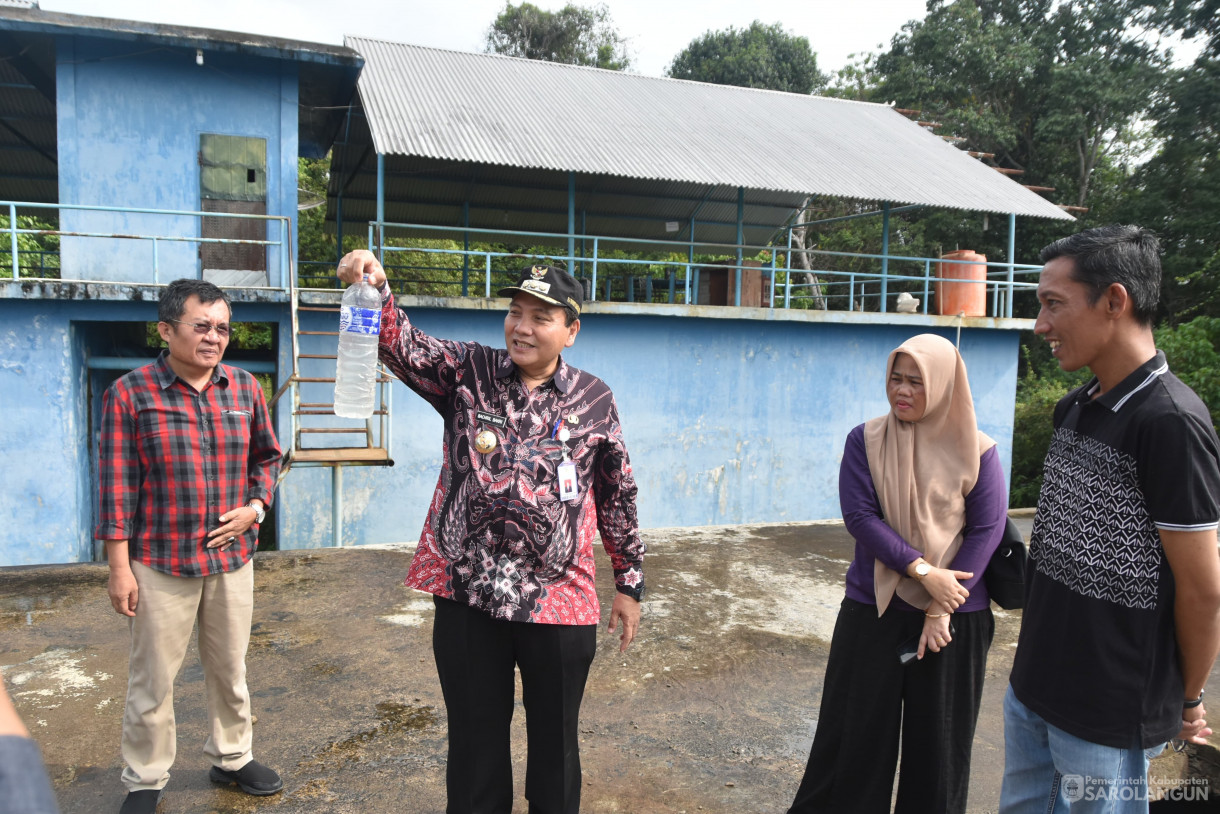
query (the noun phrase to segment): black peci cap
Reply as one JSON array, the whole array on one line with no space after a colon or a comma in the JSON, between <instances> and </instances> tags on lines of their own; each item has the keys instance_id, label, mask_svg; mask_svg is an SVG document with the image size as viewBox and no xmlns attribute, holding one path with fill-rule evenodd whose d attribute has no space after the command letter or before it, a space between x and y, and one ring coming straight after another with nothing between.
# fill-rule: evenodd
<instances>
[{"instance_id":1,"label":"black peci cap","mask_svg":"<svg viewBox=\"0 0 1220 814\"><path fill-rule=\"evenodd\" d=\"M536 265L523 270L517 284L499 289L498 296L511 296L517 292L524 292L553 305L564 307L576 317L580 315L583 302L583 288L577 280L564 270L555 266L544 266Z\"/></svg>"}]
</instances>

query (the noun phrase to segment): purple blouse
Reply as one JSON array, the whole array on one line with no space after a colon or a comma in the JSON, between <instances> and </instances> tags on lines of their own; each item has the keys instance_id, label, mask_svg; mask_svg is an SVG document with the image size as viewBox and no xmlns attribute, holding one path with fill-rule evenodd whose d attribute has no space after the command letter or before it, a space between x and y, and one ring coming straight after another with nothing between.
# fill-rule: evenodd
<instances>
[{"instance_id":1,"label":"purple blouse","mask_svg":"<svg viewBox=\"0 0 1220 814\"><path fill-rule=\"evenodd\" d=\"M853 429L847 439L841 464L839 486L841 510L846 528L856 541L855 554L846 577L846 596L854 601L876 605L873 574L875 560L905 575L907 566L922 555L885 522L868 464L862 424ZM956 612L978 611L989 607L991 601L981 577L999 543L1006 525L1007 493L996 446L981 455L979 474L975 486L965 499L965 522L962 545L949 567L956 570L971 572L975 575L962 583L971 594ZM890 605L908 613L918 610L895 595Z\"/></svg>"}]
</instances>

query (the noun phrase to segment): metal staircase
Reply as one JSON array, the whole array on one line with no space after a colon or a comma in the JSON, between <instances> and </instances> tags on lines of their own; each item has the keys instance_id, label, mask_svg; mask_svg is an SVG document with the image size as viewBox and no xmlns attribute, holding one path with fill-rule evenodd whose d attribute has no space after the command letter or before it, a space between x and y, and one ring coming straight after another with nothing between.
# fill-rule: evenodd
<instances>
[{"instance_id":1,"label":"metal staircase","mask_svg":"<svg viewBox=\"0 0 1220 814\"><path fill-rule=\"evenodd\" d=\"M303 292L290 282L289 290L292 348L292 372L272 398L269 406L274 406L285 394L289 395L291 407L291 443L284 452L277 488L293 467L330 467L332 475L332 546L342 547L343 468L347 466L393 466L390 454L391 427L390 414L391 378L383 366L378 365L375 410L369 420L357 421L336 416L333 407L333 391L337 358L337 353L301 353L301 337L333 337L332 341L320 340L311 344L337 350L339 332L335 330L300 330L299 311L333 313L332 325L339 325L339 305L315 304L312 300L324 301L331 296L331 292ZM354 443L338 445L326 444L327 440L361 435ZM312 299L308 306L301 303L305 296ZM308 365L308 376L301 368Z\"/></svg>"}]
</instances>

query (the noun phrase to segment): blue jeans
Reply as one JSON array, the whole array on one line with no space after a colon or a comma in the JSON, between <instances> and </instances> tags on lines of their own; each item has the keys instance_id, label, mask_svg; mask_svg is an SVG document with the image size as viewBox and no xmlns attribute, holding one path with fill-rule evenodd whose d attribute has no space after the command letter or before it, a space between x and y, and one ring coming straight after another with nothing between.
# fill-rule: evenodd
<instances>
[{"instance_id":1,"label":"blue jeans","mask_svg":"<svg viewBox=\"0 0 1220 814\"><path fill-rule=\"evenodd\" d=\"M1122 814L1145 814L1149 811L1147 777L1148 761L1164 750L1164 745L1145 749L1136 744L1127 749L1105 746L1078 738L1048 723L1020 702L1009 686L1004 701L1005 743L1005 767L999 810L1000 814Z\"/></svg>"}]
</instances>

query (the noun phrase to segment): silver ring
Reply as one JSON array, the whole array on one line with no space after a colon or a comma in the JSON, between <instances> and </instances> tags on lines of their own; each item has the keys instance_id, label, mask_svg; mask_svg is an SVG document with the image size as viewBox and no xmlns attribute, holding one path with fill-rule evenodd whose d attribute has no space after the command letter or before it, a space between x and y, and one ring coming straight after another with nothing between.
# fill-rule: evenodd
<instances>
[{"instance_id":1,"label":"silver ring","mask_svg":"<svg viewBox=\"0 0 1220 814\"><path fill-rule=\"evenodd\" d=\"M232 542L236 541L237 538L235 536L231 536L228 538L228 542Z\"/></svg>"},{"instance_id":2,"label":"silver ring","mask_svg":"<svg viewBox=\"0 0 1220 814\"><path fill-rule=\"evenodd\" d=\"M347 266L349 264L341 262L339 265L339 268L343 268Z\"/></svg>"}]
</instances>

